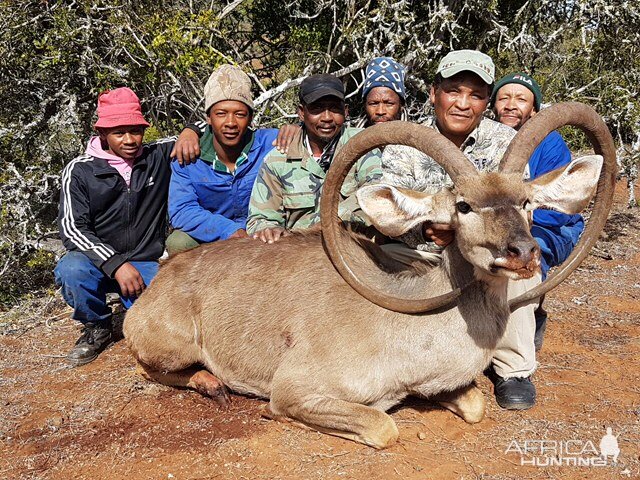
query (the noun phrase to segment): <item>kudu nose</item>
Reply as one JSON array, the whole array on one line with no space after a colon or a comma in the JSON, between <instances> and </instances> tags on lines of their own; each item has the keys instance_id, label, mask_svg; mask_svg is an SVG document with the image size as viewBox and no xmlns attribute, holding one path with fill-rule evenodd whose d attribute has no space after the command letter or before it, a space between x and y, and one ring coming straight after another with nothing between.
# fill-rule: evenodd
<instances>
[{"instance_id":1,"label":"kudu nose","mask_svg":"<svg viewBox=\"0 0 640 480\"><path fill-rule=\"evenodd\" d=\"M508 256L518 259L525 263L530 262L533 258L535 254L538 247L537 244L534 240L519 240L510 242L507 247Z\"/></svg>"}]
</instances>

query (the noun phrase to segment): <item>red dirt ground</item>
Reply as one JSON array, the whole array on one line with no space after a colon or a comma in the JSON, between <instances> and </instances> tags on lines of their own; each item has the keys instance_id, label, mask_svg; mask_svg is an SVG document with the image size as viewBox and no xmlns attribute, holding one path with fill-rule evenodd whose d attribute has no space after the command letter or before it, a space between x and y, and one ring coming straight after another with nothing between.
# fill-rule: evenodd
<instances>
[{"instance_id":1,"label":"red dirt ground","mask_svg":"<svg viewBox=\"0 0 640 480\"><path fill-rule=\"evenodd\" d=\"M235 396L230 411L219 411L213 403L197 394L148 383L137 374L134 360L120 341L89 366L69 369L62 359L79 333L72 320L40 321L26 328L7 329L0 339L0 479L300 479L313 478L348 479L400 478L423 479L591 479L640 478L640 212L624 208L626 190L619 184L617 201L606 230L607 234L595 252L569 280L547 296L546 305L551 317L535 380L538 391L538 405L527 412L502 411L494 402L488 379L478 379L489 403L485 421L470 426L449 412L425 402L411 399L391 414L400 429L400 442L383 452L326 435L263 419L260 414L264 401ZM612 427L621 451L617 466L523 466L512 442L523 448L525 441L543 440L560 442L574 440L573 451L583 449L589 440L597 449L607 427ZM549 449L541 457L554 457Z\"/></svg>"}]
</instances>

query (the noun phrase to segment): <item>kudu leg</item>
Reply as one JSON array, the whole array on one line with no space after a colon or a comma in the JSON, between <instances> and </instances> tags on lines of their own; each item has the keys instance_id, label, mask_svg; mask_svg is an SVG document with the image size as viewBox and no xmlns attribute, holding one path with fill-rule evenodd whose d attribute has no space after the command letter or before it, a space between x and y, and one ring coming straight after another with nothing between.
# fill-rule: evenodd
<instances>
[{"instance_id":1,"label":"kudu leg","mask_svg":"<svg viewBox=\"0 0 640 480\"><path fill-rule=\"evenodd\" d=\"M396 424L390 416L379 410L360 404L328 397L310 396L293 399L288 391L285 398L274 389L269 407L271 413L270 418L283 420L292 419L299 422L305 426L320 432L340 437L380 449L388 447L396 441L399 434Z\"/></svg>"},{"instance_id":2,"label":"kudu leg","mask_svg":"<svg viewBox=\"0 0 640 480\"><path fill-rule=\"evenodd\" d=\"M202 368L193 367L173 372L165 372L151 368L151 367L139 361L138 364L141 370L142 375L147 379L164 385L181 388L190 388L205 396L212 398L220 407L227 407L230 400L228 392L224 384L216 377L208 371Z\"/></svg>"},{"instance_id":3,"label":"kudu leg","mask_svg":"<svg viewBox=\"0 0 640 480\"><path fill-rule=\"evenodd\" d=\"M468 423L478 423L483 419L485 411L486 402L483 394L474 382L468 386L460 388L451 392L444 392L430 398L438 403L445 408L459 416Z\"/></svg>"}]
</instances>

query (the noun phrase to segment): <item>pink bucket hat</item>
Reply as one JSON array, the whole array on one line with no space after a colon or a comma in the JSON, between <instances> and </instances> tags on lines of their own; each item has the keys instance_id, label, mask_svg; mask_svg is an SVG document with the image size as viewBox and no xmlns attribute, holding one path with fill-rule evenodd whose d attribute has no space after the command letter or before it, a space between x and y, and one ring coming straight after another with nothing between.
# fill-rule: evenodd
<instances>
[{"instance_id":1,"label":"pink bucket hat","mask_svg":"<svg viewBox=\"0 0 640 480\"><path fill-rule=\"evenodd\" d=\"M109 128L130 125L139 125L147 127L150 125L144 118L142 114L140 102L136 94L130 88L123 87L101 93L98 98L98 102L97 111L98 119L94 126L96 128Z\"/></svg>"}]
</instances>

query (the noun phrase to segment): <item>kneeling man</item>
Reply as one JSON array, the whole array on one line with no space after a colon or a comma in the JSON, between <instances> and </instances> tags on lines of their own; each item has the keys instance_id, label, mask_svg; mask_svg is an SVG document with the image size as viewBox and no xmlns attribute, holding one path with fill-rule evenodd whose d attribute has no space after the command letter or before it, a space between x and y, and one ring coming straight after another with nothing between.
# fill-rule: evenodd
<instances>
[{"instance_id":1,"label":"kneeling man","mask_svg":"<svg viewBox=\"0 0 640 480\"><path fill-rule=\"evenodd\" d=\"M303 126L295 135L285 155L276 149L272 150L266 158L261 168L251 195L247 232L255 238L267 243L273 243L291 231L305 230L318 222L320 218L320 197L326 174L337 151L354 135L363 129L344 127L348 110L345 104L344 86L339 78L328 74L317 74L306 78L300 85L298 114ZM341 191L343 200L339 208L340 217L345 221L357 224L366 224L367 220L359 209L354 193L360 187L381 177L381 169L379 151L374 150L358 160L346 177Z\"/></svg>"},{"instance_id":2,"label":"kneeling man","mask_svg":"<svg viewBox=\"0 0 640 480\"><path fill-rule=\"evenodd\" d=\"M169 213L172 226L176 229L167 240L167 249L170 255L195 247L200 244L231 238L246 237L246 225L249 200L256 176L266 154L271 150L278 131L274 129L251 129L253 102L250 79L240 68L224 64L213 72L205 87L205 108L208 126L200 139L200 156L193 164L182 166L175 162L172 166L172 174L169 193Z\"/></svg>"},{"instance_id":3,"label":"kneeling man","mask_svg":"<svg viewBox=\"0 0 640 480\"><path fill-rule=\"evenodd\" d=\"M106 294L110 292L119 293L125 308L129 308L158 271L158 259L164 251L170 166L174 139L167 139L145 144L143 140L145 130L149 125L142 115L140 101L134 92L127 88L119 88L99 95L97 109L98 119L95 125L98 135L91 139L85 154L73 160L63 169L58 222L61 237L67 252L59 261L54 271L56 283L61 287L63 297L74 310L72 318L84 324L82 334L66 358L68 362L76 366L92 362L112 341L111 310L106 301Z\"/></svg>"}]
</instances>

